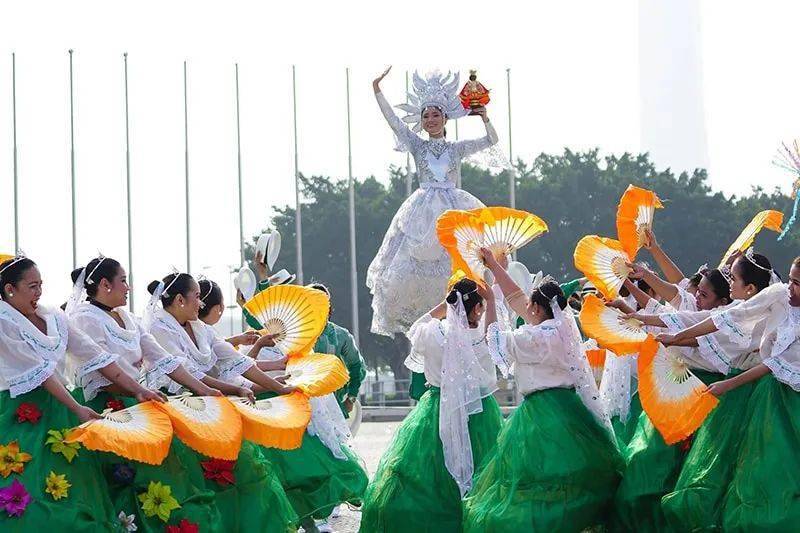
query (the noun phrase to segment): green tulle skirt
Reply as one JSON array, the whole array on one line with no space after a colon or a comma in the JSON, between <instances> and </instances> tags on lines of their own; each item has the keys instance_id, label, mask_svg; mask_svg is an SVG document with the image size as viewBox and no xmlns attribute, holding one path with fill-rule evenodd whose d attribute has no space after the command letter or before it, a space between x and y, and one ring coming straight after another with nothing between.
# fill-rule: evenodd
<instances>
[{"instance_id":1,"label":"green tulle skirt","mask_svg":"<svg viewBox=\"0 0 800 533\"><path fill-rule=\"evenodd\" d=\"M214 480L205 478L202 463L210 459L185 446L176 436L171 443L169 455L160 465L149 465L128 460L109 453L99 453L106 479L111 489L112 500L119 509L135 515L138 531L163 532L166 525L177 525L183 519L199 525L201 531L226 532L262 531L272 533L281 533L294 530L297 518L284 492L274 468L262 455L258 447L248 442L244 442L233 469L235 483L223 485ZM147 517L137 496L146 493L151 480L170 486L172 494L181 507L172 511L166 523L156 516ZM127 407L136 403L133 398L112 396L104 391L87 404L99 412L106 408L109 400L117 399Z\"/></svg>"},{"instance_id":2,"label":"green tulle skirt","mask_svg":"<svg viewBox=\"0 0 800 533\"><path fill-rule=\"evenodd\" d=\"M112 504L106 484L102 479L101 467L96 453L81 448L70 463L63 454L53 452L51 446L45 444L50 430L59 431L75 427L78 423L77 418L62 404L42 387L12 399L8 391L0 392L0 447L5 447L16 440L20 453L30 454L30 460L22 463L24 467L23 473L5 472L0 474L0 489L8 487L18 480L32 499L20 516L11 516L0 507L0 531L5 533L53 531L88 532L116 531L118 509ZM46 490L46 479L52 473L65 476L65 481L70 484L66 497L56 500ZM20 405L25 403L33 405L42 414L37 422L19 422L16 413ZM4 449L0 464L5 469L6 447Z\"/></svg>"},{"instance_id":3,"label":"green tulle skirt","mask_svg":"<svg viewBox=\"0 0 800 533\"><path fill-rule=\"evenodd\" d=\"M723 506L723 525L725 531L749 532L797 531L800 525L800 394L768 375L758 381L750 400L744 433L734 475Z\"/></svg>"},{"instance_id":4,"label":"green tulle skirt","mask_svg":"<svg viewBox=\"0 0 800 533\"><path fill-rule=\"evenodd\" d=\"M603 523L607 508L610 504L622 470L622 459L609 431L600 425L583 404L573 389L556 388L535 392L527 396L508 421L499 436L496 449L477 478L473 488L464 500L464 531L476 533L518 531L559 532L576 532Z\"/></svg>"},{"instance_id":5,"label":"green tulle skirt","mask_svg":"<svg viewBox=\"0 0 800 533\"><path fill-rule=\"evenodd\" d=\"M674 489L663 497L661 504L667 523L677 531L708 531L721 529L723 501L733 476L740 447L747 424L747 407L755 385L751 382L726 393L695 434Z\"/></svg>"},{"instance_id":6,"label":"green tulle skirt","mask_svg":"<svg viewBox=\"0 0 800 533\"><path fill-rule=\"evenodd\" d=\"M653 425L645 412L640 413L633 435L624 452L626 464L623 478L615 495L613 515L613 530L618 531L656 532L669 531L661 506L662 497L674 488L686 456L688 443L678 443L671 446L667 445L659 432ZM709 384L724 378L722 374L694 370L694 374L705 383Z\"/></svg>"},{"instance_id":7,"label":"green tulle skirt","mask_svg":"<svg viewBox=\"0 0 800 533\"><path fill-rule=\"evenodd\" d=\"M375 475L365 494L360 531L366 533L392 532L437 533L460 532L462 525L462 510L460 493L457 485L446 469L442 445L439 435L440 389L432 387L421 398L419 403L404 420L380 462ZM494 447L504 419L494 397L488 396L482 400L483 412L470 416L468 425L476 474Z\"/></svg>"},{"instance_id":8,"label":"green tulle skirt","mask_svg":"<svg viewBox=\"0 0 800 533\"><path fill-rule=\"evenodd\" d=\"M301 521L309 518L326 519L337 505L346 502L359 505L368 483L368 476L356 454L346 446L341 447L347 460L337 459L320 439L305 432L300 448L293 450L283 450L261 447L262 453L275 468L281 483L291 504ZM262 393L258 398L275 397L275 393Z\"/></svg>"}]
</instances>

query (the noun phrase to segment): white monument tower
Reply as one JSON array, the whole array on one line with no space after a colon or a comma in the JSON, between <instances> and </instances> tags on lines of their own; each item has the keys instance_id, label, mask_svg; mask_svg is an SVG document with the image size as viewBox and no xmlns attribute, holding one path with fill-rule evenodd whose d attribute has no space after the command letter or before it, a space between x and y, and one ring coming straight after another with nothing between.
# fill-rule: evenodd
<instances>
[{"instance_id":1,"label":"white monument tower","mask_svg":"<svg viewBox=\"0 0 800 533\"><path fill-rule=\"evenodd\" d=\"M675 173L708 167L708 157L703 96L699 3L694 0L639 0L640 119L641 151L650 153L652 161L660 168L670 167Z\"/></svg>"}]
</instances>

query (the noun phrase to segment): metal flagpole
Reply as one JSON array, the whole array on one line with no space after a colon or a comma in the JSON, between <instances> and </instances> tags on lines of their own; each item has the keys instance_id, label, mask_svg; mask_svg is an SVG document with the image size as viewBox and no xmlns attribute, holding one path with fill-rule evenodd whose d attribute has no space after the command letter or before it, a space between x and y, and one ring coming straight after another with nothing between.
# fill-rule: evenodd
<instances>
[{"instance_id":1,"label":"metal flagpole","mask_svg":"<svg viewBox=\"0 0 800 533\"><path fill-rule=\"evenodd\" d=\"M19 249L19 241L18 188L18 162L17 139L16 116L16 82L15 53L12 53L12 118L13 140L13 182L14 216L14 252L16 253Z\"/></svg>"},{"instance_id":2,"label":"metal flagpole","mask_svg":"<svg viewBox=\"0 0 800 533\"><path fill-rule=\"evenodd\" d=\"M350 242L350 267L351 295L352 323L352 331L356 344L359 345L359 320L358 297L356 251L355 214L355 188L352 169L351 128L350 87L350 83L349 68L346 68L347 128L348 162L349 196L349 220Z\"/></svg>"},{"instance_id":3,"label":"metal flagpole","mask_svg":"<svg viewBox=\"0 0 800 533\"><path fill-rule=\"evenodd\" d=\"M506 68L507 78L507 87L508 109L508 137L509 159L513 167L512 133L511 110L511 100L510 77L510 68ZM509 173L509 204L511 208L516 208L515 187L515 173L511 170Z\"/></svg>"},{"instance_id":4,"label":"metal flagpole","mask_svg":"<svg viewBox=\"0 0 800 533\"><path fill-rule=\"evenodd\" d=\"M235 67L236 124L237 144L237 166L238 188L239 227L240 257L241 264L245 264L245 247L243 225L243 202L242 179L241 141L240 130L240 111L239 88L239 69L237 63Z\"/></svg>"},{"instance_id":5,"label":"metal flagpole","mask_svg":"<svg viewBox=\"0 0 800 533\"><path fill-rule=\"evenodd\" d=\"M302 224L300 194L300 176L298 162L297 100L296 91L296 74L295 67L293 64L292 70L293 108L294 132L294 156L296 199L296 247L297 269L296 275L300 285L304 284L302 253Z\"/></svg>"},{"instance_id":6,"label":"metal flagpole","mask_svg":"<svg viewBox=\"0 0 800 533\"><path fill-rule=\"evenodd\" d=\"M411 169L410 156L410 152L406 152L406 169L407 173L406 178L406 192L407 196L410 196L412 192L413 180ZM409 74L407 70L405 74L406 103L410 102L409 101Z\"/></svg>"},{"instance_id":7,"label":"metal flagpole","mask_svg":"<svg viewBox=\"0 0 800 533\"><path fill-rule=\"evenodd\" d=\"M74 106L73 83L73 50L69 49L69 71L70 93L70 138L71 160L71 197L72 219L72 261L73 269L76 268L77 262L76 231L76 200L75 167L74 132Z\"/></svg>"},{"instance_id":8,"label":"metal flagpole","mask_svg":"<svg viewBox=\"0 0 800 533\"><path fill-rule=\"evenodd\" d=\"M130 154L129 133L129 110L128 87L128 55L126 51L123 55L124 61L124 86L125 108L125 133L126 167L126 184L127 206L127 226L128 248L128 282L132 287L134 282L133 267L132 227L131 192ZM129 307L132 313L134 310L134 295L135 291L131 290L129 294Z\"/></svg>"},{"instance_id":9,"label":"metal flagpole","mask_svg":"<svg viewBox=\"0 0 800 533\"><path fill-rule=\"evenodd\" d=\"M187 90L187 62L183 61L183 68L184 94L184 122L185 144L185 192L186 226L186 256L187 272L191 272L190 236L190 205L189 182L189 158L188 135L188 113Z\"/></svg>"}]
</instances>

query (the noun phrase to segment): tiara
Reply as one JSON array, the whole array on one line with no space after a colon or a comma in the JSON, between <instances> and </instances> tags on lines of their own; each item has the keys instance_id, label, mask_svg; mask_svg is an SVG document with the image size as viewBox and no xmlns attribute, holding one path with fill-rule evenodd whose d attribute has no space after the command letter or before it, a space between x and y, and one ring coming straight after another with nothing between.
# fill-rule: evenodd
<instances>
[{"instance_id":1,"label":"tiara","mask_svg":"<svg viewBox=\"0 0 800 533\"><path fill-rule=\"evenodd\" d=\"M774 270L760 265L755 261L753 248L751 247L745 251L744 256L751 264L764 271L771 272Z\"/></svg>"},{"instance_id":2,"label":"tiara","mask_svg":"<svg viewBox=\"0 0 800 533\"><path fill-rule=\"evenodd\" d=\"M178 280L180 276L185 274L179 272L173 267L170 275L174 275L174 279L167 284L161 294L161 298L168 298L169 296L168 291L171 286Z\"/></svg>"},{"instance_id":3,"label":"tiara","mask_svg":"<svg viewBox=\"0 0 800 533\"><path fill-rule=\"evenodd\" d=\"M100 255L95 259L98 259L98 262L89 274L85 276L84 281L84 285L91 285L95 282L91 278L92 276L99 267L107 258L102 254L98 254Z\"/></svg>"},{"instance_id":4,"label":"tiara","mask_svg":"<svg viewBox=\"0 0 800 533\"><path fill-rule=\"evenodd\" d=\"M27 258L23 251L18 251L14 258L12 259L10 263L1 269L0 270L0 275L12 266L17 263Z\"/></svg>"}]
</instances>

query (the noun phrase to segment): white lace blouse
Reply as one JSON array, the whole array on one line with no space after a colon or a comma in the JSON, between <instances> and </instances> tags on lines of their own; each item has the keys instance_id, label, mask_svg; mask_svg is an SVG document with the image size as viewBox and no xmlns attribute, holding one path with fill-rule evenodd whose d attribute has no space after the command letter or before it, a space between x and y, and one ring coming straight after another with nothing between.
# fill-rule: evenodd
<instances>
[{"instance_id":1,"label":"white lace blouse","mask_svg":"<svg viewBox=\"0 0 800 533\"><path fill-rule=\"evenodd\" d=\"M137 319L124 308L114 309L124 324L123 328L107 313L91 303L80 303L69 317L70 323L81 330L104 349L119 355L117 363L124 372L134 379L150 383L167 380L167 375L177 369L181 361L163 349L151 334L145 332ZM76 385L83 388L86 400L92 400L99 390L112 383L96 370L82 375L77 371Z\"/></svg>"},{"instance_id":2,"label":"white lace blouse","mask_svg":"<svg viewBox=\"0 0 800 533\"><path fill-rule=\"evenodd\" d=\"M35 313L46 322L46 333L42 332L12 306L0 300L0 391L9 391L12 398L31 391L42 385L47 379L54 375L66 386L69 382L66 367L66 354L68 349L75 362L78 378L100 369L116 361L118 356L104 349L81 331L70 324L64 312L59 309L53 309L40 306Z\"/></svg>"}]
</instances>

